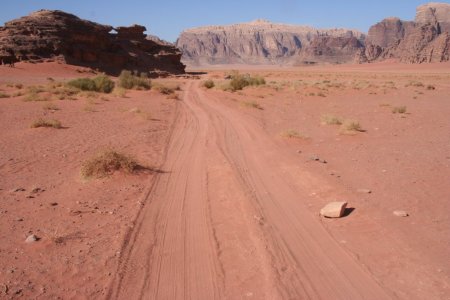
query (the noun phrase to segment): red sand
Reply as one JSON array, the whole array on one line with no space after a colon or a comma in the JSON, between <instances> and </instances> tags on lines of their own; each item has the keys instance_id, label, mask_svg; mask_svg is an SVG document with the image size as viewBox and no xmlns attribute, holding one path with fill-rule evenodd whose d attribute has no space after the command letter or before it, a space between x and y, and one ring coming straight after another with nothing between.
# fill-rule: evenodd
<instances>
[{"instance_id":1,"label":"red sand","mask_svg":"<svg viewBox=\"0 0 450 300\"><path fill-rule=\"evenodd\" d=\"M265 76L268 85L232 93L218 89L204 90L196 80L187 80L179 101L170 100L155 92L128 92L129 98L106 97L111 101L95 100L94 112L83 110L86 100L54 102L62 109L48 114L60 120L67 129L30 129L29 124L43 113L41 102L22 102L20 97L0 99L1 144L0 149L0 223L2 243L0 250L0 295L9 297L46 298L187 299L447 299L450 289L450 222L449 215L450 141L449 126L450 64L406 65L383 63L367 65L272 69L247 67L248 72ZM78 176L81 163L99 149L110 145L134 154L139 160L161 168L161 173L129 175L117 173L110 178L85 182ZM9 94L17 91L5 83L40 83L51 77L59 80L81 76L74 68L57 64L20 65L16 70L0 68L0 89ZM350 135L341 134L338 126L320 124L324 113L357 120L366 131ZM327 203L335 200L348 201L352 211L343 219L322 219L317 212ZM219 86L225 72L215 69L203 78L213 78ZM135 106L152 114L152 121L128 111ZM295 130L305 137L288 139L281 135L289 130ZM43 239L33 244L23 243L30 232ZM407 106L407 114L392 114L392 107ZM410 217L402 218L393 215L393 210L406 210ZM371 194L358 193L357 189L371 189ZM35 186L46 190L31 194ZM11 192L20 187L27 191ZM312 161L312 156L326 162Z\"/></svg>"}]
</instances>

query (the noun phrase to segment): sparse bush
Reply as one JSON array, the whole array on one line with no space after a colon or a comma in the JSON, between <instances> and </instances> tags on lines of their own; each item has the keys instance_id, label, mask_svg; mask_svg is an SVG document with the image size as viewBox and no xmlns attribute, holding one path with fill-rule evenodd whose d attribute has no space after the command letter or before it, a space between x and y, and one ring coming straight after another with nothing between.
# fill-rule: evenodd
<instances>
[{"instance_id":1,"label":"sparse bush","mask_svg":"<svg viewBox=\"0 0 450 300\"><path fill-rule=\"evenodd\" d=\"M55 119L47 120L41 118L33 122L31 126L32 128L45 127L49 127L58 129L62 128L61 122Z\"/></svg>"},{"instance_id":2,"label":"sparse bush","mask_svg":"<svg viewBox=\"0 0 450 300\"><path fill-rule=\"evenodd\" d=\"M25 95L25 98L24 96L23 101L27 102L40 101L45 101L50 100L45 97L41 97L41 95L38 95L40 94L34 91L32 91Z\"/></svg>"},{"instance_id":3,"label":"sparse bush","mask_svg":"<svg viewBox=\"0 0 450 300\"><path fill-rule=\"evenodd\" d=\"M176 91L174 90L176 89L172 88L162 85L158 84L160 85L156 85L155 84L154 89L158 91L162 94L167 95L173 94Z\"/></svg>"},{"instance_id":4,"label":"sparse bush","mask_svg":"<svg viewBox=\"0 0 450 300\"><path fill-rule=\"evenodd\" d=\"M229 90L233 91L240 90L248 86L255 86L262 85L266 84L265 80L263 77L259 76L255 76L253 77L247 74L245 75L240 74L237 72L233 72L230 76L231 80L229 83Z\"/></svg>"},{"instance_id":5,"label":"sparse bush","mask_svg":"<svg viewBox=\"0 0 450 300\"><path fill-rule=\"evenodd\" d=\"M113 90L115 85L114 83L108 76L104 75L99 75L93 79L94 82L96 87L96 91L99 92L105 93L109 93Z\"/></svg>"},{"instance_id":6,"label":"sparse bush","mask_svg":"<svg viewBox=\"0 0 450 300\"><path fill-rule=\"evenodd\" d=\"M87 178L101 178L110 175L115 171L119 171L122 170L126 172L131 173L135 171L139 166L135 159L130 156L123 154L111 149L104 151L99 153L90 159L83 163L81 169L81 173L82 177Z\"/></svg>"},{"instance_id":7,"label":"sparse bush","mask_svg":"<svg viewBox=\"0 0 450 300\"><path fill-rule=\"evenodd\" d=\"M407 107L405 106L398 106L400 107L396 107L392 108L392 113L396 114L397 113L402 114L406 113L407 109Z\"/></svg>"},{"instance_id":8,"label":"sparse bush","mask_svg":"<svg viewBox=\"0 0 450 300\"><path fill-rule=\"evenodd\" d=\"M206 88L209 89L213 88L215 85L214 81L210 79L209 79L205 81L204 81L202 85Z\"/></svg>"},{"instance_id":9,"label":"sparse bush","mask_svg":"<svg viewBox=\"0 0 450 300\"><path fill-rule=\"evenodd\" d=\"M144 76L145 77L142 77L134 76L131 71L123 70L120 75L118 84L120 88L128 89L149 90L151 87L151 83L149 79Z\"/></svg>"},{"instance_id":10,"label":"sparse bush","mask_svg":"<svg viewBox=\"0 0 450 300\"><path fill-rule=\"evenodd\" d=\"M68 86L77 88L78 89L85 91L95 91L96 89L96 85L93 79L89 78L79 78L72 80L67 83Z\"/></svg>"},{"instance_id":11,"label":"sparse bush","mask_svg":"<svg viewBox=\"0 0 450 300\"><path fill-rule=\"evenodd\" d=\"M109 93L113 90L114 86L114 83L108 76L104 75L99 75L99 76L92 78L80 78L72 80L67 83L68 86L73 87L79 89L83 91L91 91L96 92Z\"/></svg>"},{"instance_id":12,"label":"sparse bush","mask_svg":"<svg viewBox=\"0 0 450 300\"><path fill-rule=\"evenodd\" d=\"M342 123L342 119L339 117L332 115L323 115L321 118L321 120L322 124L329 125L341 125Z\"/></svg>"},{"instance_id":13,"label":"sparse bush","mask_svg":"<svg viewBox=\"0 0 450 300\"><path fill-rule=\"evenodd\" d=\"M0 91L0 98L9 98L10 96L10 95Z\"/></svg>"}]
</instances>

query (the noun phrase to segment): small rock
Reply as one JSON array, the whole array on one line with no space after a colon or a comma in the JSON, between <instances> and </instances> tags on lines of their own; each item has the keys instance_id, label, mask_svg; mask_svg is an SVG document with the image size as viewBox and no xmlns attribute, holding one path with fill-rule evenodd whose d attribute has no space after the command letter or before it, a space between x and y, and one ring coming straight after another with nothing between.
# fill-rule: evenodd
<instances>
[{"instance_id":1,"label":"small rock","mask_svg":"<svg viewBox=\"0 0 450 300\"><path fill-rule=\"evenodd\" d=\"M16 219L15 220L15 221L20 222L24 221L23 220L23 218L18 218Z\"/></svg>"},{"instance_id":2,"label":"small rock","mask_svg":"<svg viewBox=\"0 0 450 300\"><path fill-rule=\"evenodd\" d=\"M23 188L17 188L12 190L14 191L12 192L22 192L26 190Z\"/></svg>"},{"instance_id":3,"label":"small rock","mask_svg":"<svg viewBox=\"0 0 450 300\"><path fill-rule=\"evenodd\" d=\"M369 189L358 189L357 192L360 193L370 194L373 192Z\"/></svg>"},{"instance_id":4,"label":"small rock","mask_svg":"<svg viewBox=\"0 0 450 300\"><path fill-rule=\"evenodd\" d=\"M52 206L56 206L59 204L57 202L53 202L49 204Z\"/></svg>"},{"instance_id":5,"label":"small rock","mask_svg":"<svg viewBox=\"0 0 450 300\"><path fill-rule=\"evenodd\" d=\"M303 152L300 150L298 150L297 153L301 154Z\"/></svg>"},{"instance_id":6,"label":"small rock","mask_svg":"<svg viewBox=\"0 0 450 300\"><path fill-rule=\"evenodd\" d=\"M44 190L44 189L37 187L35 188L33 188L31 192L32 193L36 194L37 193L43 192Z\"/></svg>"},{"instance_id":7,"label":"small rock","mask_svg":"<svg viewBox=\"0 0 450 300\"><path fill-rule=\"evenodd\" d=\"M29 235L26 239L25 242L28 243L33 243L39 240L39 239L36 235L32 234L33 235Z\"/></svg>"},{"instance_id":8,"label":"small rock","mask_svg":"<svg viewBox=\"0 0 450 300\"><path fill-rule=\"evenodd\" d=\"M408 217L409 215L406 211L398 210L397 210L393 212L394 215L398 217Z\"/></svg>"},{"instance_id":9,"label":"small rock","mask_svg":"<svg viewBox=\"0 0 450 300\"><path fill-rule=\"evenodd\" d=\"M343 216L347 205L347 202L332 202L323 207L320 211L320 215L321 215L328 218L339 218Z\"/></svg>"}]
</instances>

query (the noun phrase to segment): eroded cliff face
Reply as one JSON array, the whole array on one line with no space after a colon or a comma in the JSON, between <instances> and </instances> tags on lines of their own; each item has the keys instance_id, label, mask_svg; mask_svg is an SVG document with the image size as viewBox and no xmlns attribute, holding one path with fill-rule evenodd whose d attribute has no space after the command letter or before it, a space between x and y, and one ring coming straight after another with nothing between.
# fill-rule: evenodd
<instances>
[{"instance_id":1,"label":"eroded cliff face","mask_svg":"<svg viewBox=\"0 0 450 300\"><path fill-rule=\"evenodd\" d=\"M180 62L181 53L175 46L147 39L145 33L146 27L137 25L115 28L107 25L103 25L81 19L73 15L60 11L41 10L24 17L5 23L5 27L0 27L0 57L14 56L21 60L41 61L46 60L58 60L66 63L96 68L111 74L117 74L124 69L149 73L150 76L162 73L180 74L184 72L184 65Z\"/></svg>"},{"instance_id":2,"label":"eroded cliff face","mask_svg":"<svg viewBox=\"0 0 450 300\"><path fill-rule=\"evenodd\" d=\"M369 62L392 58L407 63L443 62L449 60L450 48L450 4L440 3L430 3L418 7L415 21L411 22L400 20L396 18L392 18L386 19L371 27L366 42L366 47L357 56L357 62Z\"/></svg>"},{"instance_id":3,"label":"eroded cliff face","mask_svg":"<svg viewBox=\"0 0 450 300\"><path fill-rule=\"evenodd\" d=\"M302 57L307 61L321 60L325 57L324 53L329 53L331 48L337 45L340 41L347 45L346 39L364 40L364 36L361 32L344 29L335 29L323 30L310 27L279 24L274 24L264 20L258 20L253 22L226 26L211 26L186 30L180 36L176 44L183 51L183 61L187 64L232 64L236 63L253 64L278 64L282 63L289 64L301 62ZM318 49L323 44L329 44L330 47L322 50ZM333 39L338 37L340 40ZM313 47L306 51L310 46Z\"/></svg>"}]
</instances>

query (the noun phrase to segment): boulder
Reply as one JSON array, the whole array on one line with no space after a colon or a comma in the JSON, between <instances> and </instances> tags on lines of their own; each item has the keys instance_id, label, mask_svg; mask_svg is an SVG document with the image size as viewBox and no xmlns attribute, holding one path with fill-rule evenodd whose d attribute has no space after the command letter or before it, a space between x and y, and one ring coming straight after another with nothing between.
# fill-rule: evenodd
<instances>
[{"instance_id":1,"label":"boulder","mask_svg":"<svg viewBox=\"0 0 450 300\"><path fill-rule=\"evenodd\" d=\"M320 215L329 218L340 218L344 215L346 207L347 207L347 202L332 202L323 207L320 211Z\"/></svg>"}]
</instances>

